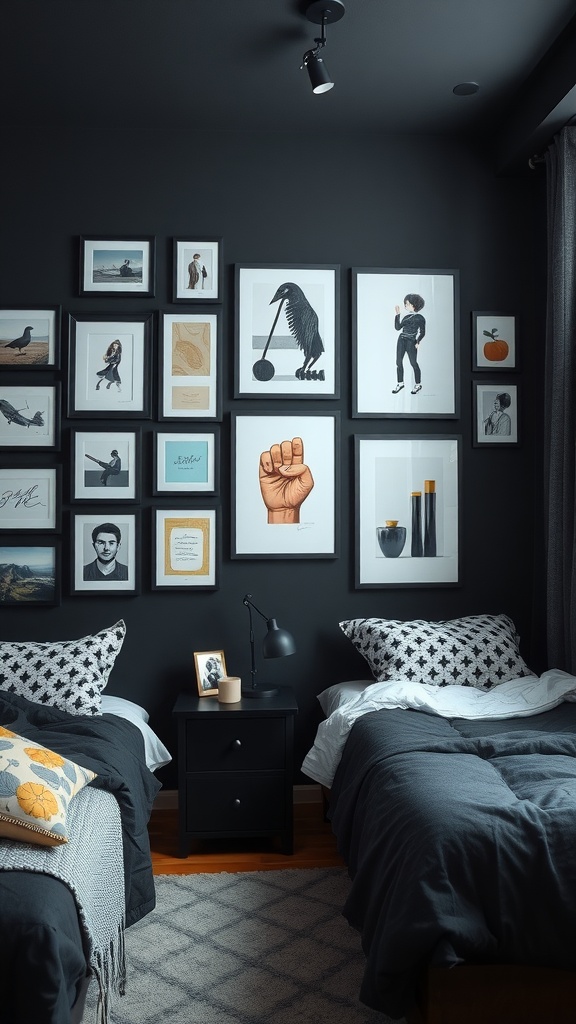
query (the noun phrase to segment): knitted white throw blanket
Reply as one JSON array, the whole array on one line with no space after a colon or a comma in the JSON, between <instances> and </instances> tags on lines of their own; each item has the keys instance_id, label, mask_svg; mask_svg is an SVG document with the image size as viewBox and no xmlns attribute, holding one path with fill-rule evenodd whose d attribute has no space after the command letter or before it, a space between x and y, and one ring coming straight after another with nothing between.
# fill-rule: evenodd
<instances>
[{"instance_id":1,"label":"knitted white throw blanket","mask_svg":"<svg viewBox=\"0 0 576 1024\"><path fill-rule=\"evenodd\" d=\"M117 801L111 793L88 787L75 796L68 808L67 823L68 843L55 847L45 847L6 840L0 841L0 870L28 870L52 875L65 883L74 895L82 928L90 968L97 981L99 992L97 1014L99 1024L109 1024L112 996L124 994L126 976L124 939L125 897L121 819Z\"/></svg>"}]
</instances>

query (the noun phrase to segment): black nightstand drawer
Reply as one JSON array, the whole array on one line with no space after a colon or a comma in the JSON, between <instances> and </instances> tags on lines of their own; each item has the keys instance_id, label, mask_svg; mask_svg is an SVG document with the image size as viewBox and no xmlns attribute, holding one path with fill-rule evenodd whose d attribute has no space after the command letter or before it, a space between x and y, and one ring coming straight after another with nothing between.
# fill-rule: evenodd
<instances>
[{"instance_id":1,"label":"black nightstand drawer","mask_svg":"<svg viewBox=\"0 0 576 1024\"><path fill-rule=\"evenodd\" d=\"M284 769L286 759L286 717L270 718L264 720L241 717L231 719L191 719L186 722L186 772L267 770Z\"/></svg>"},{"instance_id":2,"label":"black nightstand drawer","mask_svg":"<svg viewBox=\"0 0 576 1024\"><path fill-rule=\"evenodd\" d=\"M286 823L286 788L283 776L240 775L219 777L206 775L200 776L188 776L186 788L186 830L191 833L241 833L245 831L275 831L284 828Z\"/></svg>"}]
</instances>

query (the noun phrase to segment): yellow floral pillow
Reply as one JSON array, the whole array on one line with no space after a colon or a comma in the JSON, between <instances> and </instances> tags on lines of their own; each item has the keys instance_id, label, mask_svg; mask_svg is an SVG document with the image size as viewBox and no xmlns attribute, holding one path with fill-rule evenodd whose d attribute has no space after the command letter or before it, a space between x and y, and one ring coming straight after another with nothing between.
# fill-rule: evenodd
<instances>
[{"instance_id":1,"label":"yellow floral pillow","mask_svg":"<svg viewBox=\"0 0 576 1024\"><path fill-rule=\"evenodd\" d=\"M95 773L82 767L47 748L0 726L0 837L53 847L67 842L65 825L68 806L73 796L96 777Z\"/></svg>"}]
</instances>

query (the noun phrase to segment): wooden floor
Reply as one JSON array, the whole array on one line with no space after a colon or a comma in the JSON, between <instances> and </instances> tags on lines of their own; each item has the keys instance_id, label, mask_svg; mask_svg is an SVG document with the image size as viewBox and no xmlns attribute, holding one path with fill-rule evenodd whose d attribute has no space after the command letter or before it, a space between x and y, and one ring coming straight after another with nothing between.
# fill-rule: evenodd
<instances>
[{"instance_id":1,"label":"wooden floor","mask_svg":"<svg viewBox=\"0 0 576 1024\"><path fill-rule=\"evenodd\" d=\"M185 859L178 856L178 823L176 810L153 811L149 826L154 875L275 870L273 869L345 866L336 849L336 843L329 823L324 820L322 803L297 803L294 808L294 851L291 856L281 853L276 840L208 840L198 841L191 845L191 852Z\"/></svg>"}]
</instances>

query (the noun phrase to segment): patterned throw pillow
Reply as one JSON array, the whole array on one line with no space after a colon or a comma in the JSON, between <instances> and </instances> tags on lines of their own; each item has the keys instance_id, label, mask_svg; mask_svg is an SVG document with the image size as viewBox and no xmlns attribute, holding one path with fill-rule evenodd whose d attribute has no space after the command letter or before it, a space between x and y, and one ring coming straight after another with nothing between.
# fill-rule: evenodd
<instances>
[{"instance_id":1,"label":"patterned throw pillow","mask_svg":"<svg viewBox=\"0 0 576 1024\"><path fill-rule=\"evenodd\" d=\"M51 706L75 715L95 715L101 713L101 692L105 687L117 656L121 649L126 631L125 622L121 620L114 625L92 636L73 641L37 643L33 642L6 642L0 644L0 689L17 694L36 703Z\"/></svg>"},{"instance_id":2,"label":"patterned throw pillow","mask_svg":"<svg viewBox=\"0 0 576 1024\"><path fill-rule=\"evenodd\" d=\"M518 645L519 639L513 622L506 614L469 616L447 621L427 621L423 620L403 621L372 618L341 621L340 627L369 665L376 681L403 679L440 686L455 685L469 686L485 690L513 678L533 675L521 656Z\"/></svg>"},{"instance_id":3,"label":"patterned throw pillow","mask_svg":"<svg viewBox=\"0 0 576 1024\"><path fill-rule=\"evenodd\" d=\"M73 796L96 777L95 773L80 766L34 741L29 740L0 726L0 837L47 846L55 846L68 842L65 825L68 806Z\"/></svg>"}]
</instances>

